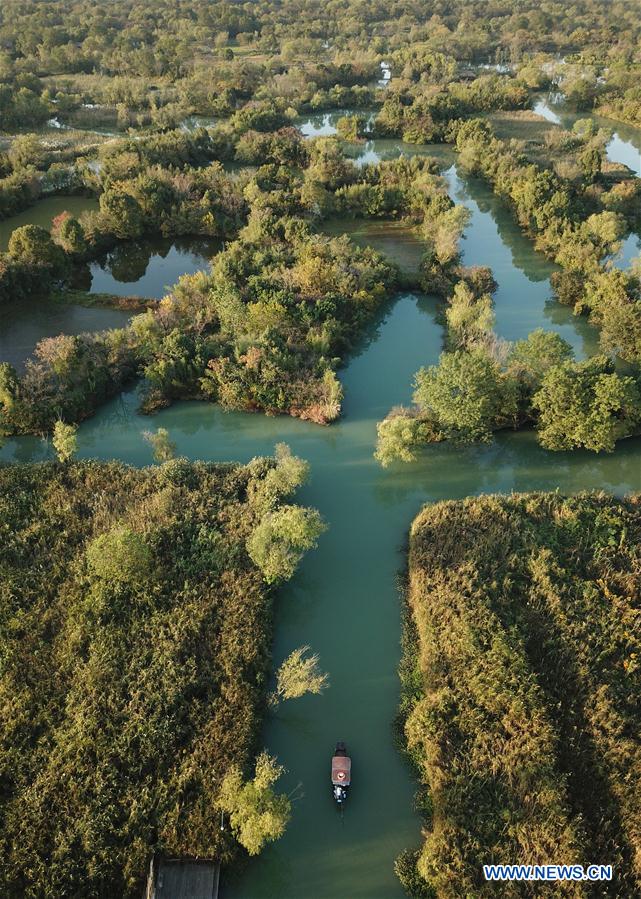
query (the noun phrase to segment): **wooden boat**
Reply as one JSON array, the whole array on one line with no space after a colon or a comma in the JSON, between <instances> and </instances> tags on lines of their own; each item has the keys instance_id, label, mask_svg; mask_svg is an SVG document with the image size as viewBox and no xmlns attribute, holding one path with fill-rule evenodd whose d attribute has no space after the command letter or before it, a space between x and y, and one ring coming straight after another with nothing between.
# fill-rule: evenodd
<instances>
[{"instance_id":1,"label":"wooden boat","mask_svg":"<svg viewBox=\"0 0 641 899\"><path fill-rule=\"evenodd\" d=\"M333 797L339 806L343 804L347 798L348 790L351 783L351 760L347 753L345 743L338 742L332 759L331 772Z\"/></svg>"}]
</instances>

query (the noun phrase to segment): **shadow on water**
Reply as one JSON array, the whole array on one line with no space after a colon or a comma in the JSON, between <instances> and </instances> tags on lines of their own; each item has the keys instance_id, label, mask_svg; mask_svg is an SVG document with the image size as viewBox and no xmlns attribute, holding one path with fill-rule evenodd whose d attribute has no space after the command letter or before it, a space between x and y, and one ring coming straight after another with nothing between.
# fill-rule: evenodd
<instances>
[{"instance_id":1,"label":"shadow on water","mask_svg":"<svg viewBox=\"0 0 641 899\"><path fill-rule=\"evenodd\" d=\"M222 244L220 240L197 237L164 238L156 236L121 242L78 271L76 277L76 286L93 293L107 293L122 296L138 296L161 299L181 276L208 269L210 259L220 251Z\"/></svg>"}]
</instances>

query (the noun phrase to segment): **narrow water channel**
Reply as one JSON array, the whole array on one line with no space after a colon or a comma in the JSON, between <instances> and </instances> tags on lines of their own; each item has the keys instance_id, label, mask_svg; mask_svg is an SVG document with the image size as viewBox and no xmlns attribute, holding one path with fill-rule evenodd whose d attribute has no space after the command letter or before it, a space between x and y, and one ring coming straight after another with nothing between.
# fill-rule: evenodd
<instances>
[{"instance_id":1,"label":"narrow water channel","mask_svg":"<svg viewBox=\"0 0 641 899\"><path fill-rule=\"evenodd\" d=\"M575 316L570 308L563 306L553 299L549 278L556 266L536 251L532 243L518 228L511 212L500 198L496 197L486 182L466 175L458 166L453 166L445 172L451 198L470 209L471 219L462 242L462 258L465 265L472 266L485 265L491 267L498 286L494 299L497 332L500 337L512 341L522 339L535 329L556 330L573 348L578 358L594 354L598 348L598 332L582 317Z\"/></svg>"}]
</instances>

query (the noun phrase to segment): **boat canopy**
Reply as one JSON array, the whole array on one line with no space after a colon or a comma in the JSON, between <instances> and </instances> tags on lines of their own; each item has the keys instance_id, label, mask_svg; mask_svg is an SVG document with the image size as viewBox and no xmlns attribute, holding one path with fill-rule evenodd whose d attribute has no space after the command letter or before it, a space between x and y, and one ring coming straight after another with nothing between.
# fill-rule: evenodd
<instances>
[{"instance_id":1,"label":"boat canopy","mask_svg":"<svg viewBox=\"0 0 641 899\"><path fill-rule=\"evenodd\" d=\"M345 755L335 755L332 759L332 784L335 786L349 786L351 778L351 759Z\"/></svg>"}]
</instances>

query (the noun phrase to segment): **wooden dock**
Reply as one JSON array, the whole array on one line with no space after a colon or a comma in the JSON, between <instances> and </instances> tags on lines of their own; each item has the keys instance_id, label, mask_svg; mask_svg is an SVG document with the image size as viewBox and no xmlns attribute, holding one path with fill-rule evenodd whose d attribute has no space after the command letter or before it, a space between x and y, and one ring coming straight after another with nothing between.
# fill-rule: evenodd
<instances>
[{"instance_id":1,"label":"wooden dock","mask_svg":"<svg viewBox=\"0 0 641 899\"><path fill-rule=\"evenodd\" d=\"M210 859L174 859L154 856L151 860L144 899L218 899L220 876L220 863Z\"/></svg>"}]
</instances>

